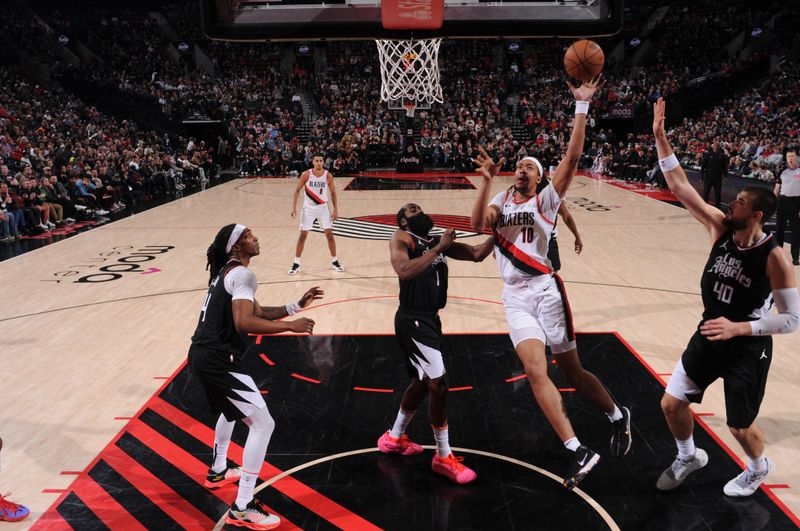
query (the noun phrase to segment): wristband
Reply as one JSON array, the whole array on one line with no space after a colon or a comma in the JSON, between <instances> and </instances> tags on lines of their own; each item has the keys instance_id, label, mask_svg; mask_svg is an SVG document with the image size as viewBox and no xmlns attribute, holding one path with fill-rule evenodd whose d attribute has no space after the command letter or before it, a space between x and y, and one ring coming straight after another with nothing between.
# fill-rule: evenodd
<instances>
[{"instance_id":1,"label":"wristband","mask_svg":"<svg viewBox=\"0 0 800 531\"><path fill-rule=\"evenodd\" d=\"M670 171L680 166L680 163L674 153L664 158L659 159L659 163L660 169L664 172Z\"/></svg>"},{"instance_id":2,"label":"wristband","mask_svg":"<svg viewBox=\"0 0 800 531\"><path fill-rule=\"evenodd\" d=\"M588 111L590 103L589 101L576 101L575 104L575 114L588 114Z\"/></svg>"},{"instance_id":3,"label":"wristband","mask_svg":"<svg viewBox=\"0 0 800 531\"><path fill-rule=\"evenodd\" d=\"M297 302L292 302L286 305L284 305L288 315L293 315L299 312L302 308L299 303L299 301Z\"/></svg>"}]
</instances>

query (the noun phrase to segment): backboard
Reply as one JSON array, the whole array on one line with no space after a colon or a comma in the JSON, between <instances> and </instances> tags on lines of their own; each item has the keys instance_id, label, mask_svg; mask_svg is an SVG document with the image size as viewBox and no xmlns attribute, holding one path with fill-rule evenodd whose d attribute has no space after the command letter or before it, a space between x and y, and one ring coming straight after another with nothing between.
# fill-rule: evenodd
<instances>
[{"instance_id":1,"label":"backboard","mask_svg":"<svg viewBox=\"0 0 800 531\"><path fill-rule=\"evenodd\" d=\"M484 0L444 0L444 19L440 28L407 30L386 29L381 22L381 0L332 0L324 2L311 0L201 0L203 32L212 39L231 40L268 41L349 40L364 39L427 39L437 37L462 38L493 38L588 37L614 34L620 30L623 18L623 0L545 0L535 1L513 0L492 1ZM417 4L431 3L431 0L394 0Z\"/></svg>"}]
</instances>

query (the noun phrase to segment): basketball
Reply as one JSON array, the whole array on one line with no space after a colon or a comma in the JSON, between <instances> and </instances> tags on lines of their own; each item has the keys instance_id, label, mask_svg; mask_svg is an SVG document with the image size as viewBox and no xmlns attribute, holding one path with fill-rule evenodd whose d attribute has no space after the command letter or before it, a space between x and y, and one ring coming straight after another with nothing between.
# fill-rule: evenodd
<instances>
[{"instance_id":1,"label":"basketball","mask_svg":"<svg viewBox=\"0 0 800 531\"><path fill-rule=\"evenodd\" d=\"M568 75L572 78L583 81L587 81L600 74L604 65L604 54L602 49L596 42L589 40L579 40L572 44L568 49L564 57L564 65Z\"/></svg>"}]
</instances>

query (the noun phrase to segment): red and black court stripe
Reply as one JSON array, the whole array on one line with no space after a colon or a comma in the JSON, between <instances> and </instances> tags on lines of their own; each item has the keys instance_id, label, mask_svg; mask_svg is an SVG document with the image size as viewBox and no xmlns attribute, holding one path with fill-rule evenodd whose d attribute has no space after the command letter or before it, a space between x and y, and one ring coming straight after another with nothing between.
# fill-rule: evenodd
<instances>
[{"instance_id":1,"label":"red and black court stripe","mask_svg":"<svg viewBox=\"0 0 800 531\"><path fill-rule=\"evenodd\" d=\"M237 489L233 484L210 492L203 485L213 442L213 429L155 396L140 414L131 420L119 437L102 452L97 462L75 480L66 494L35 524L34 529L176 529L211 529L235 499ZM257 495L267 501L268 510L282 518L281 530L357 528L364 530L378 529L362 518L289 476ZM259 484L282 471L266 462L259 477ZM229 451L233 466L241 462L243 448L233 442Z\"/></svg>"}]
</instances>

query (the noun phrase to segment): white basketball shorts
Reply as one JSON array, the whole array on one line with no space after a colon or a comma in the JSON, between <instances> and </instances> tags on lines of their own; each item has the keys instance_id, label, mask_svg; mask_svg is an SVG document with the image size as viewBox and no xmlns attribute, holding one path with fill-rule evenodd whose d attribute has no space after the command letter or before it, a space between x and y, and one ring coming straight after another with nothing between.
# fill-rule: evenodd
<instances>
[{"instance_id":1,"label":"white basketball shorts","mask_svg":"<svg viewBox=\"0 0 800 531\"><path fill-rule=\"evenodd\" d=\"M576 348L575 335L571 313L562 281L559 276L541 275L521 283L504 285L503 299L511 340L515 347L525 339L536 339L549 346L554 355Z\"/></svg>"}]
</instances>

